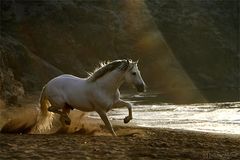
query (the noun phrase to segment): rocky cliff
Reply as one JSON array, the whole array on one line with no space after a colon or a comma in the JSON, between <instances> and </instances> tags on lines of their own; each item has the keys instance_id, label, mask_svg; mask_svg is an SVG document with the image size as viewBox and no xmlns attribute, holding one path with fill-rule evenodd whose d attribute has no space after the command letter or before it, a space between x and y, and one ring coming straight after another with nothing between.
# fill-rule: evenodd
<instances>
[{"instance_id":1,"label":"rocky cliff","mask_svg":"<svg viewBox=\"0 0 240 160\"><path fill-rule=\"evenodd\" d=\"M100 61L124 58L140 59L139 66L143 76L150 89L166 94L168 99L173 102L185 103L213 100L222 101L239 100L239 41L239 0L220 0L212 1L190 0L186 1L176 0L133 0L111 1L107 0L99 1L73 0L54 0L50 1L44 0L33 1L21 0L1 0L1 44L0 48L1 68L1 97L6 100L6 91L15 97L22 96L23 91L27 92L39 90L50 78L63 73L69 73L83 77L87 76L87 71L92 71ZM218 95L206 92L209 88L217 90ZM226 89L230 94L226 95Z\"/></svg>"}]
</instances>

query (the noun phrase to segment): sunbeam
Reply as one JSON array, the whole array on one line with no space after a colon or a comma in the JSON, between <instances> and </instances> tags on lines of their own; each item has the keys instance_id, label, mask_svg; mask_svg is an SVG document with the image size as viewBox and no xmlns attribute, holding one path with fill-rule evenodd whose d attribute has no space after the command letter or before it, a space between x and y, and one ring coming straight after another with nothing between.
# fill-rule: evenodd
<instances>
[{"instance_id":1,"label":"sunbeam","mask_svg":"<svg viewBox=\"0 0 240 160\"><path fill-rule=\"evenodd\" d=\"M156 24L144 0L126 0L122 2L124 7L122 12L126 12L124 17L126 30L132 35L135 36L137 40L134 45L136 53L142 61L149 61L143 70L145 74L145 77L152 77L148 75L154 75L157 80L156 84L152 84L151 80L147 78L147 82L151 83L153 87L151 88L154 90L156 86L161 91L169 94L169 99L170 99L177 103L207 102L207 101L197 88L194 83L191 79L187 74L177 59L174 55L172 50L163 36L160 30Z\"/></svg>"}]
</instances>

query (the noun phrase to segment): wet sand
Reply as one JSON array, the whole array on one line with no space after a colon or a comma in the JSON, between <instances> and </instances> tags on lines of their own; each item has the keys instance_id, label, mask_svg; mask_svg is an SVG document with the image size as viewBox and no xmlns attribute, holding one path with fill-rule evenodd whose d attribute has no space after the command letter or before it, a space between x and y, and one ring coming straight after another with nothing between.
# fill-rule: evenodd
<instances>
[{"instance_id":1,"label":"wet sand","mask_svg":"<svg viewBox=\"0 0 240 160\"><path fill-rule=\"evenodd\" d=\"M0 153L0 159L82 159L141 159L184 160L188 159L199 160L214 160L212 159L221 160L240 159L240 135L228 135L178 130L166 129L157 129L147 128L114 126L118 136L113 138L111 135L106 134L95 136L91 134L86 134L83 132L79 132L71 134L54 134L42 135L20 134L0 134L0 144L1 148Z\"/></svg>"}]
</instances>

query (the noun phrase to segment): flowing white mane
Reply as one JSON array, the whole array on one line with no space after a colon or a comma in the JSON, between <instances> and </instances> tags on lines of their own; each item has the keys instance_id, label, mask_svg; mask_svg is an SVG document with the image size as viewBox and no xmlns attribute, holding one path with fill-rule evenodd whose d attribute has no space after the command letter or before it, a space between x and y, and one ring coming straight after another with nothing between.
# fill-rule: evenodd
<instances>
[{"instance_id":1,"label":"flowing white mane","mask_svg":"<svg viewBox=\"0 0 240 160\"><path fill-rule=\"evenodd\" d=\"M101 62L99 67L96 68L93 73L89 73L90 76L88 77L88 81L93 82L105 75L105 74L114 70L120 66L121 66L121 64L126 62L126 60L114 60L116 61L108 62Z\"/></svg>"}]
</instances>

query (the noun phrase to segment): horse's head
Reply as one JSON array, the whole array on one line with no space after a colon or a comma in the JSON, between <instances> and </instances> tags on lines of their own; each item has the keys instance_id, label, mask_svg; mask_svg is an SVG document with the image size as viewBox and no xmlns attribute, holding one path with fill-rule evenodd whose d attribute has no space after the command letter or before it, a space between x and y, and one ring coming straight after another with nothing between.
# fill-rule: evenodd
<instances>
[{"instance_id":1,"label":"horse's head","mask_svg":"<svg viewBox=\"0 0 240 160\"><path fill-rule=\"evenodd\" d=\"M139 61L133 62L131 60L127 60L124 62L127 67L125 74L125 79L128 83L133 84L136 88L138 92L144 92L145 90L145 83L142 78L139 70L137 65Z\"/></svg>"}]
</instances>

